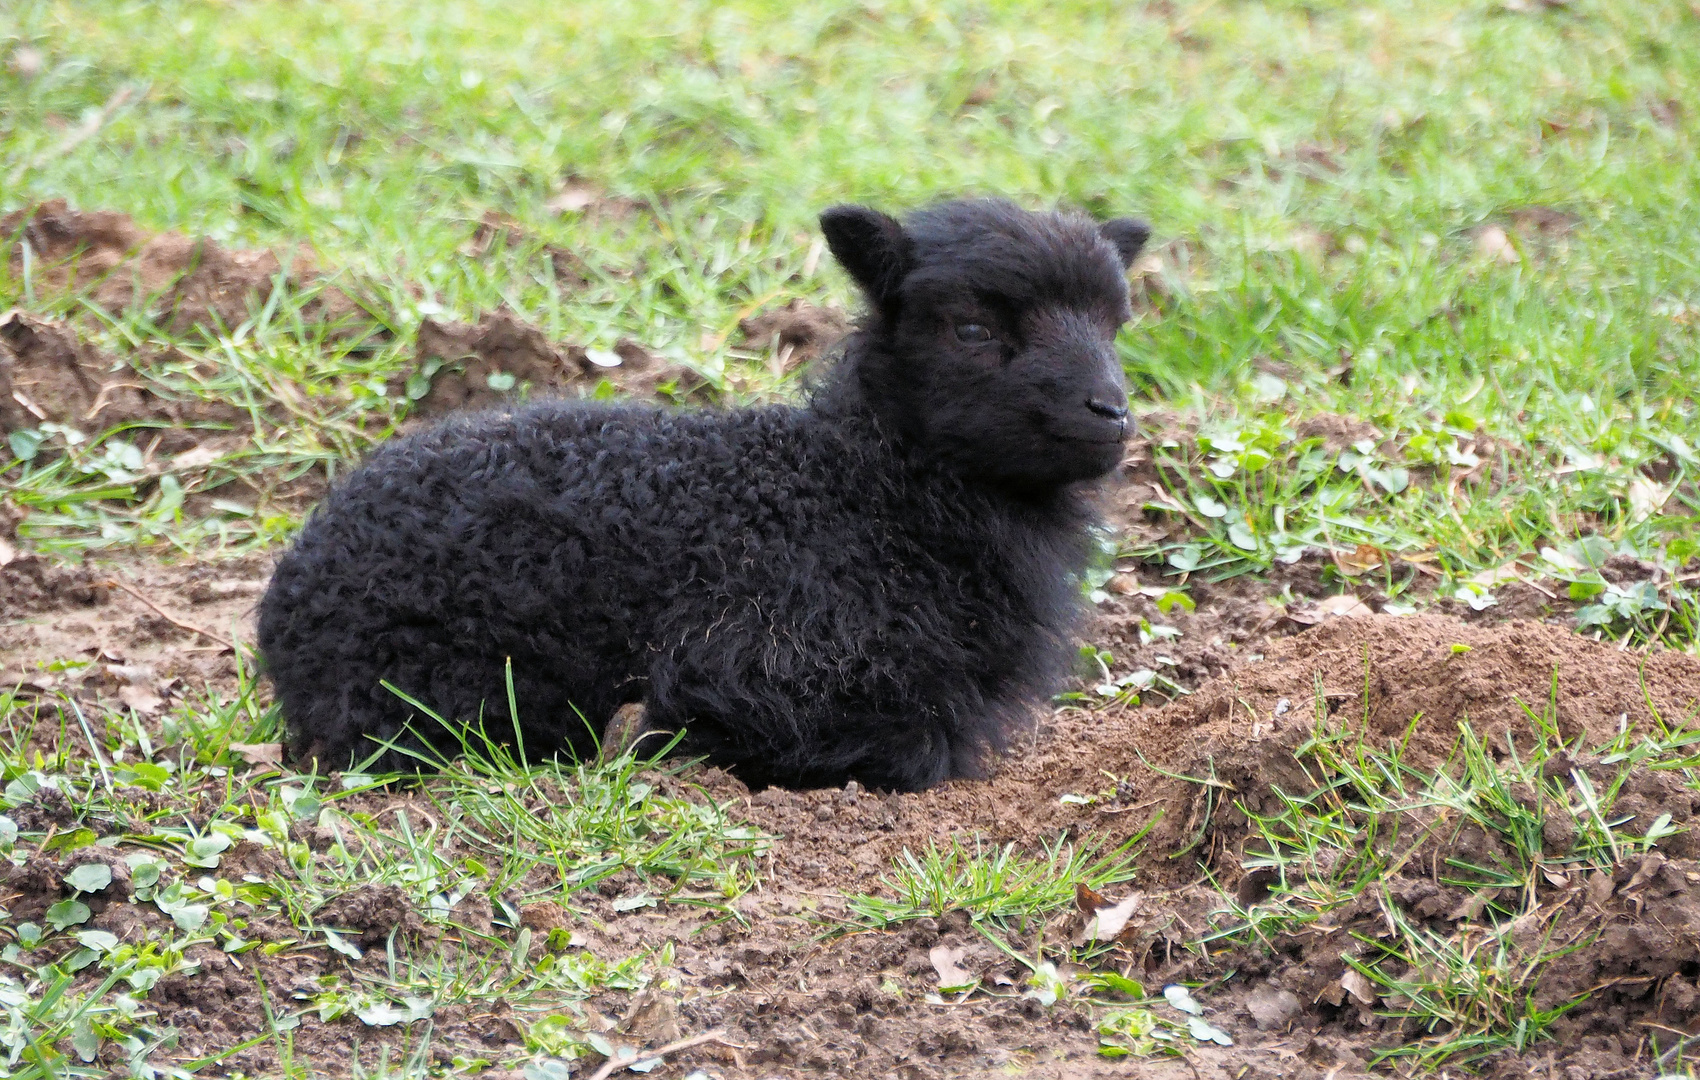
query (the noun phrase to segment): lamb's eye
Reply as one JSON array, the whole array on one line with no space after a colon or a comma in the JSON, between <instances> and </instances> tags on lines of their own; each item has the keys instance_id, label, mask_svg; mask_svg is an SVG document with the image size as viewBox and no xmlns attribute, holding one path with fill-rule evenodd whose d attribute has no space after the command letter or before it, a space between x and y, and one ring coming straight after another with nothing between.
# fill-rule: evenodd
<instances>
[{"instance_id":1,"label":"lamb's eye","mask_svg":"<svg viewBox=\"0 0 1700 1080\"><path fill-rule=\"evenodd\" d=\"M984 343L990 341L992 336L990 331L984 325L968 323L956 325L955 334L960 341L967 343Z\"/></svg>"}]
</instances>

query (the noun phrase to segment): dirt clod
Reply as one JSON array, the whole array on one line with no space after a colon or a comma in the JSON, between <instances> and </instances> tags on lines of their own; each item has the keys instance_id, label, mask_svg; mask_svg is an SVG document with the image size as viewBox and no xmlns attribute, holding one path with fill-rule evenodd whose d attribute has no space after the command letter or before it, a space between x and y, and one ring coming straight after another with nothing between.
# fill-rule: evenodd
<instances>
[{"instance_id":1,"label":"dirt clod","mask_svg":"<svg viewBox=\"0 0 1700 1080\"><path fill-rule=\"evenodd\" d=\"M782 307L765 311L742 319L738 325L745 347L770 352L775 366L782 371L791 370L813 362L848 333L851 324L847 316L835 308L823 307L795 297Z\"/></svg>"},{"instance_id":2,"label":"dirt clod","mask_svg":"<svg viewBox=\"0 0 1700 1080\"><path fill-rule=\"evenodd\" d=\"M363 886L327 902L315 915L315 922L326 927L351 933L364 948L383 943L392 932L403 935L416 935L424 931L424 923L406 892L396 885L384 884Z\"/></svg>"},{"instance_id":3,"label":"dirt clod","mask_svg":"<svg viewBox=\"0 0 1700 1080\"><path fill-rule=\"evenodd\" d=\"M706 391L706 381L686 367L666 360L631 339L621 339L610 352L594 354L579 346L553 344L539 328L504 310L485 314L476 325L424 319L419 328L416 367L392 382L391 393L413 398L412 417L435 417L451 412L496 407L510 402L589 391L605 378L628 396L655 397L667 386L677 398Z\"/></svg>"},{"instance_id":4,"label":"dirt clod","mask_svg":"<svg viewBox=\"0 0 1700 1080\"><path fill-rule=\"evenodd\" d=\"M64 199L53 199L0 217L0 241L7 244L6 256L14 273L21 273L27 250L37 291L88 291L92 303L114 316L141 305L160 326L180 335L195 329L232 329L267 302L280 282L307 292L300 313L305 322L327 325L342 333L364 335L373 332L370 319L345 291L325 283L311 252L303 248L282 258L272 251L228 249L208 238L194 238L175 232L150 234L121 212L72 210Z\"/></svg>"},{"instance_id":5,"label":"dirt clod","mask_svg":"<svg viewBox=\"0 0 1700 1080\"><path fill-rule=\"evenodd\" d=\"M200 426L228 429L245 428L251 424L247 413L220 401L169 398L125 362L108 355L80 337L72 326L12 311L0 317L0 433L12 432L50 421L92 433L131 423L156 428L155 454L173 455L201 445L203 434L189 429Z\"/></svg>"}]
</instances>

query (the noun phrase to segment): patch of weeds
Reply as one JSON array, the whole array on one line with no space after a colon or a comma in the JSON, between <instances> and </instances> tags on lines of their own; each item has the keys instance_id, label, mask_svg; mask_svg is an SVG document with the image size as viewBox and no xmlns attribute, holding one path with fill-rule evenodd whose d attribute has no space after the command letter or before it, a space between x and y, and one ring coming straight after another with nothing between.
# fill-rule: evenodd
<instances>
[{"instance_id":1,"label":"patch of weeds","mask_svg":"<svg viewBox=\"0 0 1700 1080\"><path fill-rule=\"evenodd\" d=\"M1116 662L1114 655L1103 647L1087 644L1078 650L1090 692L1068 691L1056 696L1056 703L1081 705L1094 708L1107 708L1117 706L1132 707L1140 704L1142 694L1155 691L1170 699L1186 695L1190 691L1174 680L1151 668L1138 668L1116 676L1112 670ZM1141 620L1136 630L1141 645L1180 637L1180 631L1173 627ZM1160 665L1167 658L1158 657Z\"/></svg>"},{"instance_id":2,"label":"patch of weeds","mask_svg":"<svg viewBox=\"0 0 1700 1080\"><path fill-rule=\"evenodd\" d=\"M1073 904L1077 885L1100 889L1133 879L1137 846L1144 836L1144 830L1112 851L1101 854L1091 845L1076 846L1062 842L1044 844L1042 857L1022 855L1013 844L989 848L976 841L971 849L959 838L944 849L931 845L919 855L905 848L880 881L891 896L863 894L849 898L846 904L855 925L879 930L910 919L942 916L952 911L966 911L975 923L987 923L1002 928L1044 919Z\"/></svg>"},{"instance_id":3,"label":"patch of weeds","mask_svg":"<svg viewBox=\"0 0 1700 1080\"><path fill-rule=\"evenodd\" d=\"M385 786L390 778L346 773L335 779L284 772L276 766L277 710L261 706L246 663L233 693L207 695L153 724L69 698L36 701L0 696L0 784L0 851L20 873L50 873L38 920L0 919L7 934L0 985L0 1065L9 1053L13 1075L81 1075L82 1063L123 1059L140 1075L172 1075L170 1018L150 1002L164 980L193 996L209 949L251 976L271 1019L243 1045L269 1040L282 1060L303 1024L406 1030L417 1045L433 1046L432 1026L445 1008L481 1010L502 1002L531 1051L559 1056L594 1049L580 1003L601 992L642 990L673 962L667 943L614 958L593 954L576 932L572 896L621 871L635 875L643 892L613 903L704 905L724 912L754 880L755 860L770 841L676 779L676 767L628 754L601 763L524 765L490 744L407 787ZM96 896L109 920L117 907L134 913L123 941L94 918ZM318 973L307 985L282 973L306 956ZM52 824L19 828L23 814L58 813Z\"/></svg>"},{"instance_id":4,"label":"patch of weeds","mask_svg":"<svg viewBox=\"0 0 1700 1080\"><path fill-rule=\"evenodd\" d=\"M1614 810L1631 769L1674 772L1688 788L1700 788L1692 748L1700 734L1684 724L1588 751L1559 737L1554 704L1543 710L1524 706L1534 735L1493 748L1465 721L1448 758L1434 769L1419 769L1406 760L1406 737L1381 748L1338 720L1319 721L1310 738L1294 752L1309 787L1297 794L1273 786L1274 811L1236 803L1251 825L1244 870L1268 880L1268 898L1251 904L1228 901L1230 924L1200 939L1207 952L1231 943L1271 946L1347 929L1355 945L1340 955L1349 969L1334 992L1340 1003L1356 1001L1399 1023L1406 1037L1381 1051L1381 1060L1410 1058L1425 1069L1478 1060L1500 1050L1524 1051L1548 1035L1552 1022L1587 999L1588 991L1554 1002L1541 983L1553 963L1595 944L1603 926L1579 900L1588 887L1610 882L1621 866L1636 866L1665 839L1688 827L1667 814L1645 823ZM1328 715L1318 684L1317 717Z\"/></svg>"}]
</instances>

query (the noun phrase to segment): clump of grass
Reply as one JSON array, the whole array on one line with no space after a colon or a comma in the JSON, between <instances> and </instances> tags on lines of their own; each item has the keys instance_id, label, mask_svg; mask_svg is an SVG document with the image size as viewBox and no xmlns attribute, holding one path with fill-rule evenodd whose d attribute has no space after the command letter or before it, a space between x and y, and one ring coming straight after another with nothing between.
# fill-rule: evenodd
<instances>
[{"instance_id":1,"label":"clump of grass","mask_svg":"<svg viewBox=\"0 0 1700 1080\"><path fill-rule=\"evenodd\" d=\"M881 929L909 920L964 910L974 922L1005 929L1041 921L1074 903L1077 884L1100 889L1131 880L1143 831L1108 853L1091 844L1045 843L1040 857L1021 854L1014 843L991 847L976 841L971 848L958 838L945 849L932 844L918 854L906 848L893 862L892 870L880 879L889 896L860 894L847 899L847 908L858 926Z\"/></svg>"},{"instance_id":2,"label":"clump of grass","mask_svg":"<svg viewBox=\"0 0 1700 1080\"><path fill-rule=\"evenodd\" d=\"M1543 711L1525 706L1533 734L1521 744L1507 731L1504 754L1496 754L1466 721L1447 760L1429 770L1407 761L1406 738L1378 748L1341 722L1319 720L1312 737L1294 752L1309 788L1296 794L1272 787L1279 809L1262 813L1240 802L1253 831L1244 868L1269 877L1269 897L1249 906L1229 901L1230 924L1200 940L1201 948L1295 940L1314 928L1335 930L1334 913L1369 900L1384 920L1382 932L1351 931L1357 948L1341 954L1364 992L1411 1034L1410 1040L1381 1051L1381 1059L1410 1058L1426 1069L1479 1060L1501 1050L1523 1051L1547 1035L1552 1022L1585 999L1542 1004L1541 977L1548 964L1591 943L1596 931L1584 920L1566 921L1564 906L1545 902L1551 893L1639 858L1675 831L1669 814L1631 828L1631 819L1612 810L1631 768L1676 770L1688 786L1700 788L1691 749L1700 732L1656 719L1653 733L1633 739L1627 734L1591 753L1560 738L1551 702ZM1468 891L1474 898L1455 919L1442 925L1411 918L1382 887L1407 869ZM1479 839L1459 854L1459 838L1472 829ZM1327 717L1319 683L1316 716Z\"/></svg>"}]
</instances>

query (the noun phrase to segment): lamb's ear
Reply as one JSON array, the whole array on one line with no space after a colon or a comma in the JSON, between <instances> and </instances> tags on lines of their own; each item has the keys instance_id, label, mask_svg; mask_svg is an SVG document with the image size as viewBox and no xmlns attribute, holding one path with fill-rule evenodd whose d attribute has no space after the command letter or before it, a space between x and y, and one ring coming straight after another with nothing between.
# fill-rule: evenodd
<instances>
[{"instance_id":1,"label":"lamb's ear","mask_svg":"<svg viewBox=\"0 0 1700 1080\"><path fill-rule=\"evenodd\" d=\"M1103 223L1100 227L1100 234L1116 248L1120 255L1125 268L1130 268L1150 236L1150 226L1142 220L1134 218L1118 218Z\"/></svg>"},{"instance_id":2,"label":"lamb's ear","mask_svg":"<svg viewBox=\"0 0 1700 1080\"><path fill-rule=\"evenodd\" d=\"M876 305L885 306L894 299L899 285L912 267L912 242L898 221L864 206L840 205L829 208L820 215L821 228L833 255Z\"/></svg>"}]
</instances>

